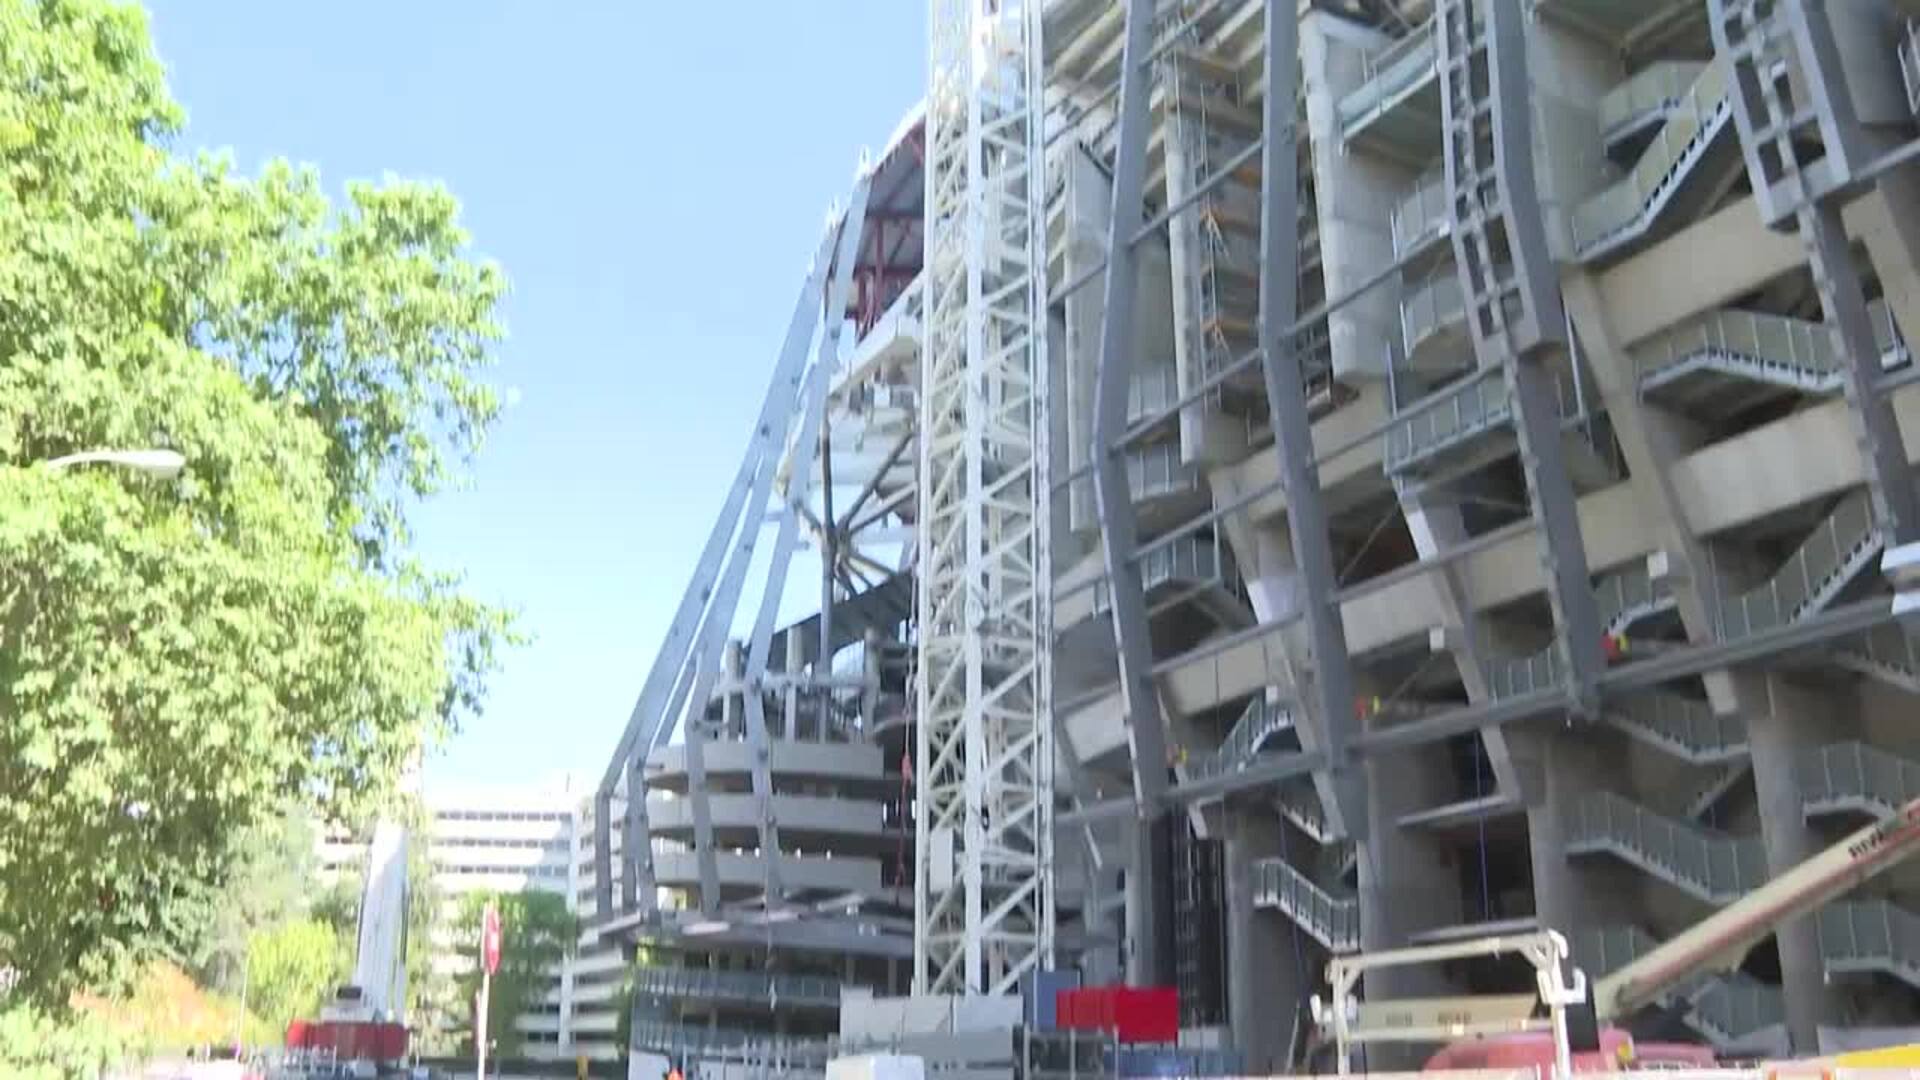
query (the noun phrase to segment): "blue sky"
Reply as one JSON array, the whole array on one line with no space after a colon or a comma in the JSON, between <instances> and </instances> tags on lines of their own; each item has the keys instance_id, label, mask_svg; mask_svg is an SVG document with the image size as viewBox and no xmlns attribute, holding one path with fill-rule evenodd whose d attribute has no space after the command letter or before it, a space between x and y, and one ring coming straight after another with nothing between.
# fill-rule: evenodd
<instances>
[{"instance_id":1,"label":"blue sky","mask_svg":"<svg viewBox=\"0 0 1920 1080\"><path fill-rule=\"evenodd\" d=\"M226 0L151 0L153 31L175 94L189 112L186 148L229 148L247 171L274 155L318 166L329 185L387 174L442 179L460 198L477 250L502 262L513 284L499 380L519 397L479 460L470 488L427 504L417 515L420 551L439 567L465 572L477 594L518 607L534 643L507 656L488 711L428 767L430 779L500 782L603 768L738 460L829 202L846 194L862 146L878 150L924 85L924 4L918 0L750 0L737 4L640 0L233 3Z\"/></svg>"}]
</instances>

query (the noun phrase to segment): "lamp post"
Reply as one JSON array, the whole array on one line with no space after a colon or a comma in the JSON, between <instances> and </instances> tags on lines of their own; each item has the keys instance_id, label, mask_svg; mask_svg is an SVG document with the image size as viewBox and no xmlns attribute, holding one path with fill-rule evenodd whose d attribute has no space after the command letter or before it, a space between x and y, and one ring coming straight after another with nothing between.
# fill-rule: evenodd
<instances>
[{"instance_id":1,"label":"lamp post","mask_svg":"<svg viewBox=\"0 0 1920 1080\"><path fill-rule=\"evenodd\" d=\"M168 449L142 449L126 450L105 449L74 453L48 460L41 466L52 472L87 464L106 464L163 480L177 477L185 466L185 457L179 452Z\"/></svg>"}]
</instances>

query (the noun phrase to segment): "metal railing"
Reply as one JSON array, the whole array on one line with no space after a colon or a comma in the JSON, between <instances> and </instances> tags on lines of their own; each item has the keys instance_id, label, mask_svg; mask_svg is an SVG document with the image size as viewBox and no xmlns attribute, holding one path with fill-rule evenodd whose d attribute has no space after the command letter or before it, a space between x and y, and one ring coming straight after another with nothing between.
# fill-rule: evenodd
<instances>
[{"instance_id":1,"label":"metal railing","mask_svg":"<svg viewBox=\"0 0 1920 1080\"><path fill-rule=\"evenodd\" d=\"M1295 721L1289 704L1268 702L1263 696L1257 696L1245 709L1217 748L1211 753L1193 760L1188 765L1188 780L1209 778L1240 769L1251 763L1272 735L1291 728Z\"/></svg>"},{"instance_id":2,"label":"metal railing","mask_svg":"<svg viewBox=\"0 0 1920 1080\"><path fill-rule=\"evenodd\" d=\"M1741 974L1722 975L1709 973L1685 980L1662 995L1662 1000L1684 999L1687 1007L1686 1021L1721 1045L1737 1042L1783 1023L1784 1014L1778 989ZM1573 956L1591 978L1606 975L1640 958L1661 944L1658 939L1635 925L1594 928L1574 934L1570 943Z\"/></svg>"},{"instance_id":3,"label":"metal railing","mask_svg":"<svg viewBox=\"0 0 1920 1080\"><path fill-rule=\"evenodd\" d=\"M1705 144L1727 127L1731 115L1726 67L1718 61L1706 65L1657 131L1649 147L1621 180L1577 206L1570 218L1575 248L1586 254L1614 236L1627 232L1659 210Z\"/></svg>"},{"instance_id":4,"label":"metal railing","mask_svg":"<svg viewBox=\"0 0 1920 1080\"><path fill-rule=\"evenodd\" d=\"M1712 808L1729 795L1746 777L1751 771L1751 759L1739 759L1731 762L1717 769L1689 795L1685 808L1685 815L1689 820L1698 821L1707 817Z\"/></svg>"},{"instance_id":5,"label":"metal railing","mask_svg":"<svg viewBox=\"0 0 1920 1080\"><path fill-rule=\"evenodd\" d=\"M1129 422L1164 412L1180 397L1177 368L1171 363L1153 363L1144 365L1136 369L1129 384L1128 417Z\"/></svg>"},{"instance_id":6,"label":"metal railing","mask_svg":"<svg viewBox=\"0 0 1920 1080\"><path fill-rule=\"evenodd\" d=\"M1604 141L1611 142L1629 129L1641 125L1653 116L1662 115L1680 107L1687 94L1697 81L1705 65L1699 62L1675 61L1667 60L1648 65L1603 95L1599 104L1599 118Z\"/></svg>"},{"instance_id":7,"label":"metal railing","mask_svg":"<svg viewBox=\"0 0 1920 1080\"><path fill-rule=\"evenodd\" d=\"M1920 795L1920 765L1891 753L1859 742L1845 742L1827 745L1809 753L1798 763L1802 795L1810 809L1849 809L1891 815Z\"/></svg>"},{"instance_id":8,"label":"metal railing","mask_svg":"<svg viewBox=\"0 0 1920 1080\"><path fill-rule=\"evenodd\" d=\"M1451 213L1444 170L1431 170L1416 179L1410 192L1400 200L1393 210L1390 223L1393 237L1393 248L1396 258L1404 258L1407 253L1434 238L1446 235L1451 226Z\"/></svg>"},{"instance_id":9,"label":"metal railing","mask_svg":"<svg viewBox=\"0 0 1920 1080\"><path fill-rule=\"evenodd\" d=\"M837 1007L841 997L841 982L834 978L778 973L661 967L641 967L633 972L635 994L680 999L721 1000L753 1003L775 1001L785 1004Z\"/></svg>"},{"instance_id":10,"label":"metal railing","mask_svg":"<svg viewBox=\"0 0 1920 1080\"><path fill-rule=\"evenodd\" d=\"M1305 833L1321 843L1328 843L1335 839L1330 828L1317 790L1312 781L1307 779L1294 779L1279 785L1274 798L1275 808Z\"/></svg>"},{"instance_id":11,"label":"metal railing","mask_svg":"<svg viewBox=\"0 0 1920 1080\"><path fill-rule=\"evenodd\" d=\"M1600 621L1605 634L1620 633L1637 620L1672 607L1675 602L1674 597L1655 582L1644 560L1640 560L1605 575L1594 589Z\"/></svg>"},{"instance_id":12,"label":"metal railing","mask_svg":"<svg viewBox=\"0 0 1920 1080\"><path fill-rule=\"evenodd\" d=\"M1572 957L1590 977L1600 977L1626 966L1658 946L1659 942L1654 936L1634 924L1587 928L1572 934L1569 943Z\"/></svg>"},{"instance_id":13,"label":"metal railing","mask_svg":"<svg viewBox=\"0 0 1920 1080\"><path fill-rule=\"evenodd\" d=\"M1499 367L1482 367L1458 380L1447 392L1452 400L1423 410L1389 428L1384 436L1383 465L1389 473L1406 470L1416 463L1495 428L1510 424L1513 417L1508 385ZM1585 403L1565 372L1554 372L1556 410L1563 424L1581 419Z\"/></svg>"},{"instance_id":14,"label":"metal railing","mask_svg":"<svg viewBox=\"0 0 1920 1080\"><path fill-rule=\"evenodd\" d=\"M1862 569L1869 564L1882 543L1867 494L1862 490L1843 499L1767 582L1739 596L1719 598L1717 625L1720 640L1733 640L1793 622L1819 611Z\"/></svg>"},{"instance_id":15,"label":"metal railing","mask_svg":"<svg viewBox=\"0 0 1920 1080\"><path fill-rule=\"evenodd\" d=\"M1403 37L1362 58L1362 84L1341 100L1337 108L1338 119L1344 137L1351 137L1352 130L1384 110L1390 102L1427 79L1437 77L1437 46L1434 23L1429 19Z\"/></svg>"},{"instance_id":16,"label":"metal railing","mask_svg":"<svg viewBox=\"0 0 1920 1080\"><path fill-rule=\"evenodd\" d=\"M1883 899L1831 902L1819 911L1816 920L1821 953L1830 968L1884 970L1897 973L1911 984L1920 985L1920 917Z\"/></svg>"},{"instance_id":17,"label":"metal railing","mask_svg":"<svg viewBox=\"0 0 1920 1080\"><path fill-rule=\"evenodd\" d=\"M1835 650L1841 661L1852 661L1853 665L1894 676L1903 684L1909 684L1920 678L1920 647L1900 623L1890 622L1879 625L1864 633L1842 642Z\"/></svg>"},{"instance_id":18,"label":"metal railing","mask_svg":"<svg viewBox=\"0 0 1920 1080\"><path fill-rule=\"evenodd\" d=\"M1560 651L1555 645L1550 644L1539 651L1517 657L1492 657L1486 663L1486 677L1489 695L1496 701L1558 686L1565 682L1565 671Z\"/></svg>"},{"instance_id":19,"label":"metal railing","mask_svg":"<svg viewBox=\"0 0 1920 1080\"><path fill-rule=\"evenodd\" d=\"M1450 266L1405 290L1400 308L1404 354L1411 359L1428 340L1450 327L1464 325L1466 318L1465 298L1458 276Z\"/></svg>"},{"instance_id":20,"label":"metal railing","mask_svg":"<svg viewBox=\"0 0 1920 1080\"><path fill-rule=\"evenodd\" d=\"M1265 858L1254 863L1255 906L1277 909L1285 913L1314 939L1333 952L1351 952L1358 948L1360 936L1360 914L1357 900L1350 897L1336 897L1281 858Z\"/></svg>"},{"instance_id":21,"label":"metal railing","mask_svg":"<svg viewBox=\"0 0 1920 1080\"><path fill-rule=\"evenodd\" d=\"M1148 551L1138 562L1143 588L1149 591L1174 582L1191 582L1202 588L1213 586L1236 592L1241 585L1237 569L1213 533L1181 535ZM1097 614L1110 610L1111 591L1108 579L1104 576L1094 581L1092 613Z\"/></svg>"},{"instance_id":22,"label":"metal railing","mask_svg":"<svg viewBox=\"0 0 1920 1080\"><path fill-rule=\"evenodd\" d=\"M1749 377L1813 392L1836 392L1842 389L1845 364L1827 324L1771 314L1722 309L1704 313L1629 349L1641 385L1661 382L1661 377L1683 367L1710 366L1720 370L1736 370ZM1891 311L1883 298L1868 302L1868 314L1884 369L1898 366L1909 358Z\"/></svg>"},{"instance_id":23,"label":"metal railing","mask_svg":"<svg viewBox=\"0 0 1920 1080\"><path fill-rule=\"evenodd\" d=\"M1785 1024L1784 1006L1779 989L1737 972L1731 975L1705 978L1688 997L1693 1010L1688 1020L1723 1044L1738 1042Z\"/></svg>"},{"instance_id":24,"label":"metal railing","mask_svg":"<svg viewBox=\"0 0 1920 1080\"><path fill-rule=\"evenodd\" d=\"M1716 903L1727 902L1764 883L1768 877L1764 848L1759 837L1735 837L1710 831L1662 816L1612 792L1595 792L1575 803L1569 849L1586 852L1608 851L1702 899Z\"/></svg>"},{"instance_id":25,"label":"metal railing","mask_svg":"<svg viewBox=\"0 0 1920 1080\"><path fill-rule=\"evenodd\" d=\"M1655 744L1685 760L1696 763L1723 761L1743 755L1747 748L1747 734L1744 721L1736 714L1718 715L1705 703L1672 693L1650 692L1612 700L1607 703L1605 717L1611 725L1631 736Z\"/></svg>"}]
</instances>

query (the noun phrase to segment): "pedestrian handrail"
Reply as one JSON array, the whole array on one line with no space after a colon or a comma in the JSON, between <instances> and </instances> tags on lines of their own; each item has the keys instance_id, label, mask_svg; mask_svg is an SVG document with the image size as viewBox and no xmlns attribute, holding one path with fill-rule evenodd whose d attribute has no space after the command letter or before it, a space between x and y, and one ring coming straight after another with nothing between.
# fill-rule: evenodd
<instances>
[{"instance_id":1,"label":"pedestrian handrail","mask_svg":"<svg viewBox=\"0 0 1920 1080\"><path fill-rule=\"evenodd\" d=\"M1764 848L1758 836L1730 836L1671 819L1611 792L1594 792L1574 804L1574 825L1568 848L1582 852L1610 851L1704 900L1724 904L1763 883L1768 877Z\"/></svg>"},{"instance_id":2,"label":"pedestrian handrail","mask_svg":"<svg viewBox=\"0 0 1920 1080\"><path fill-rule=\"evenodd\" d=\"M1304 832L1320 843L1331 843L1335 838L1329 825L1317 790L1311 780L1296 779L1280 784L1275 795L1275 807L1286 817Z\"/></svg>"},{"instance_id":3,"label":"pedestrian handrail","mask_svg":"<svg viewBox=\"0 0 1920 1080\"><path fill-rule=\"evenodd\" d=\"M1401 321L1405 355L1412 358L1429 338L1451 326L1463 324L1466 318L1465 299L1458 276L1450 265L1406 290L1401 303Z\"/></svg>"},{"instance_id":4,"label":"pedestrian handrail","mask_svg":"<svg viewBox=\"0 0 1920 1080\"><path fill-rule=\"evenodd\" d=\"M1432 169L1416 179L1409 193L1400 200L1393 211L1391 223L1395 256L1401 258L1433 237L1444 235L1451 227L1451 211L1444 170Z\"/></svg>"},{"instance_id":5,"label":"pedestrian handrail","mask_svg":"<svg viewBox=\"0 0 1920 1080\"><path fill-rule=\"evenodd\" d=\"M1677 694L1657 691L1610 699L1605 705L1605 717L1610 724L1628 735L1659 746L1695 764L1724 761L1745 755L1748 744L1745 723L1738 714L1718 714L1705 702Z\"/></svg>"},{"instance_id":6,"label":"pedestrian handrail","mask_svg":"<svg viewBox=\"0 0 1920 1080\"><path fill-rule=\"evenodd\" d=\"M1208 778L1239 770L1249 765L1271 736L1294 725L1293 711L1288 703L1270 702L1261 694L1250 702L1214 752L1195 759L1189 766L1188 780Z\"/></svg>"},{"instance_id":7,"label":"pedestrian handrail","mask_svg":"<svg viewBox=\"0 0 1920 1080\"><path fill-rule=\"evenodd\" d=\"M1699 62L1667 60L1649 64L1603 95L1599 105L1599 117L1604 141L1610 142L1625 130L1636 126L1650 116L1679 108L1706 66Z\"/></svg>"},{"instance_id":8,"label":"pedestrian handrail","mask_svg":"<svg viewBox=\"0 0 1920 1080\"><path fill-rule=\"evenodd\" d=\"M1718 630L1721 640L1733 640L1794 622L1823 609L1852 578L1869 564L1881 545L1881 536L1873 517L1872 505L1864 491L1857 491L1843 499L1766 582L1738 596L1719 598Z\"/></svg>"},{"instance_id":9,"label":"pedestrian handrail","mask_svg":"<svg viewBox=\"0 0 1920 1080\"><path fill-rule=\"evenodd\" d=\"M1437 73L1437 45L1433 20L1429 19L1405 35L1362 58L1362 84L1340 102L1337 111L1343 133L1350 135L1354 128L1381 110L1388 102Z\"/></svg>"},{"instance_id":10,"label":"pedestrian handrail","mask_svg":"<svg viewBox=\"0 0 1920 1080\"><path fill-rule=\"evenodd\" d=\"M1634 166L1615 184L1578 205L1570 218L1575 248L1589 254L1614 236L1627 232L1662 205L1705 143L1727 127L1731 115L1726 66L1718 61L1705 65Z\"/></svg>"},{"instance_id":11,"label":"pedestrian handrail","mask_svg":"<svg viewBox=\"0 0 1920 1080\"><path fill-rule=\"evenodd\" d=\"M1837 900L1819 910L1816 922L1821 953L1830 968L1881 969L1902 972L1910 984L1920 978L1920 917L1883 899Z\"/></svg>"},{"instance_id":12,"label":"pedestrian handrail","mask_svg":"<svg viewBox=\"0 0 1920 1080\"><path fill-rule=\"evenodd\" d=\"M1890 816L1920 795L1920 764L1864 743L1851 741L1827 745L1810 752L1800 762L1800 781L1804 797L1811 808L1850 808Z\"/></svg>"},{"instance_id":13,"label":"pedestrian handrail","mask_svg":"<svg viewBox=\"0 0 1920 1080\"><path fill-rule=\"evenodd\" d=\"M1754 377L1815 392L1834 393L1842 388L1846 365L1828 324L1766 313L1721 309L1703 313L1630 348L1642 386L1657 382L1678 368L1705 363L1751 370ZM1883 368L1897 367L1911 359L1886 300L1878 298L1868 303L1869 321Z\"/></svg>"},{"instance_id":14,"label":"pedestrian handrail","mask_svg":"<svg viewBox=\"0 0 1920 1080\"><path fill-rule=\"evenodd\" d=\"M1335 897L1281 857L1258 859L1254 864L1254 904L1283 911L1314 939L1333 952L1351 952L1359 947L1359 904L1353 897Z\"/></svg>"}]
</instances>

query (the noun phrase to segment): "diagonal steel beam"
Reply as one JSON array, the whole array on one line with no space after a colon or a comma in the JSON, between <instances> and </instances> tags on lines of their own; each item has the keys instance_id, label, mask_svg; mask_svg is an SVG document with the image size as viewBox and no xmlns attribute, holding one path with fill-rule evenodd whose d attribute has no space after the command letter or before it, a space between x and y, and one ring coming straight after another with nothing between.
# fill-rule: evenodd
<instances>
[{"instance_id":1,"label":"diagonal steel beam","mask_svg":"<svg viewBox=\"0 0 1920 1080\"><path fill-rule=\"evenodd\" d=\"M1153 4L1148 0L1127 0L1120 86L1118 140L1115 157L1093 422L1095 501L1110 592L1122 696L1132 754L1132 769L1138 818L1133 827L1145 833L1162 810L1168 767L1164 718L1152 668L1151 645L1141 570L1134 559L1138 526L1123 459L1115 444L1125 430L1128 392L1134 361L1133 323L1138 280L1133 235L1144 214L1144 180L1150 121L1151 69L1143 59L1151 47ZM1137 905L1135 923L1149 928L1160 925L1153 898L1154 868L1136 865L1130 874L1129 901ZM1160 968L1152 931L1132 943L1135 972L1154 979ZM1135 844L1135 850L1144 854L1152 845Z\"/></svg>"},{"instance_id":2,"label":"diagonal steel beam","mask_svg":"<svg viewBox=\"0 0 1920 1080\"><path fill-rule=\"evenodd\" d=\"M1348 743L1355 721L1353 681L1341 609L1334 597L1337 582L1304 391L1304 375L1292 333L1298 306L1298 194L1295 93L1299 75L1298 26L1294 0L1266 0L1265 39L1268 91L1263 100L1263 157L1258 338L1281 483L1287 500L1288 523L1304 596L1303 613L1311 646L1314 690L1320 716L1319 748L1326 755L1336 803L1326 810L1337 835L1364 835L1365 808L1359 770L1349 755Z\"/></svg>"},{"instance_id":3,"label":"diagonal steel beam","mask_svg":"<svg viewBox=\"0 0 1920 1080\"><path fill-rule=\"evenodd\" d=\"M824 235L794 308L775 369L745 453L665 636L596 793L596 835L611 831L611 797L632 757L644 759L668 732L667 719L678 711L672 700L690 662L694 659L695 637L708 615L715 588L726 565L729 542L741 528L743 515L751 518L748 528L756 531L765 496L750 502L756 472L785 435L784 417L790 415L820 310L819 299L837 231L830 228ZM602 918L615 910L610 836L594 845L595 901ZM636 844L650 844L646 837L630 838L623 846L631 873ZM652 902L649 894L637 898L644 907ZM644 832L644 799L640 820Z\"/></svg>"}]
</instances>

